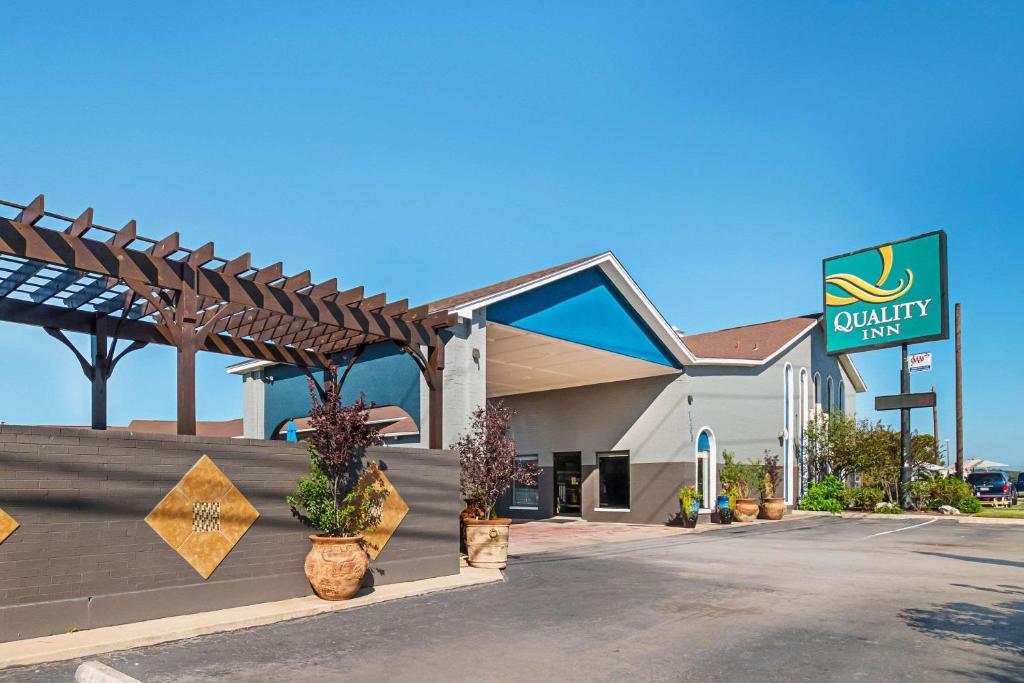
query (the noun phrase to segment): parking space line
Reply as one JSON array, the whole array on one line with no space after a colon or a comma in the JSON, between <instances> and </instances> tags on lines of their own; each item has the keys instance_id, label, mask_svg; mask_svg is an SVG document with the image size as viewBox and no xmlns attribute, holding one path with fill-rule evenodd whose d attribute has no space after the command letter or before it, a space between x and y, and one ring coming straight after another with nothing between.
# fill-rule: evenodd
<instances>
[{"instance_id":1,"label":"parking space line","mask_svg":"<svg viewBox=\"0 0 1024 683\"><path fill-rule=\"evenodd\" d=\"M938 518L936 517L919 524L881 532L860 538L860 540L865 540L879 536L910 530L928 525L938 521Z\"/></svg>"}]
</instances>

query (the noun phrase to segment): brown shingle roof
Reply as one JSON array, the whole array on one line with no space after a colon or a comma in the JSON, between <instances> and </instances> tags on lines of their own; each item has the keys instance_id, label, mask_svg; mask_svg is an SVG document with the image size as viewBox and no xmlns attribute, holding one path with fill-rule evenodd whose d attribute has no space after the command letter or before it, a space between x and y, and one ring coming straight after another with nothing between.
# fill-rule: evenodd
<instances>
[{"instance_id":1,"label":"brown shingle roof","mask_svg":"<svg viewBox=\"0 0 1024 683\"><path fill-rule=\"evenodd\" d=\"M160 420L134 419L126 426L109 425L107 431L148 433L153 434L176 434L177 424L175 420ZM243 422L242 418L220 421L196 421L196 434L200 436L221 437L241 437L243 433ZM89 429L89 426L75 425L64 425L69 428L80 429Z\"/></svg>"},{"instance_id":2,"label":"brown shingle roof","mask_svg":"<svg viewBox=\"0 0 1024 683\"><path fill-rule=\"evenodd\" d=\"M578 259L542 270L520 276L437 300L428 304L430 313L438 311L455 309L466 303L504 291L511 288L526 284L580 264L595 258L602 254L598 254Z\"/></svg>"},{"instance_id":3,"label":"brown shingle roof","mask_svg":"<svg viewBox=\"0 0 1024 683\"><path fill-rule=\"evenodd\" d=\"M820 319L820 315L814 314L692 335L679 334L685 344L696 357L763 361L782 349L783 346Z\"/></svg>"}]
</instances>

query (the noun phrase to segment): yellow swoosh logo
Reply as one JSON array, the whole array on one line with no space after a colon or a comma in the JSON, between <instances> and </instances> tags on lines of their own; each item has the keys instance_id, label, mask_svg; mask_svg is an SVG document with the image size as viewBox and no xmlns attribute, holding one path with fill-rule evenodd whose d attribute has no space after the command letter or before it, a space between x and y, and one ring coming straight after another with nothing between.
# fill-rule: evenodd
<instances>
[{"instance_id":1,"label":"yellow swoosh logo","mask_svg":"<svg viewBox=\"0 0 1024 683\"><path fill-rule=\"evenodd\" d=\"M830 284L842 290L852 296L841 296L825 292L826 305L835 306L843 306L855 303L859 301L869 303L886 303L897 299L904 295L911 287L913 283L913 274L910 269L906 269L906 279L900 279L895 288L887 289L882 287L891 272L893 263L893 253L892 244L877 248L882 261L882 272L876 283L872 284L855 275L842 273L826 276L825 281L826 285Z\"/></svg>"}]
</instances>

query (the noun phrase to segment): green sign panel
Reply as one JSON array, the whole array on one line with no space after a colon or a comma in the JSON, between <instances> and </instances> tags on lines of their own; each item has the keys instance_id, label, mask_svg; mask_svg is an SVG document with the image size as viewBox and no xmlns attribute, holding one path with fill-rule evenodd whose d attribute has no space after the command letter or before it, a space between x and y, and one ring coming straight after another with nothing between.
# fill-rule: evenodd
<instances>
[{"instance_id":1,"label":"green sign panel","mask_svg":"<svg viewBox=\"0 0 1024 683\"><path fill-rule=\"evenodd\" d=\"M949 338L946 257L946 235L942 230L903 240L826 259L823 263L823 289L827 352L831 354L861 351Z\"/></svg>"}]
</instances>

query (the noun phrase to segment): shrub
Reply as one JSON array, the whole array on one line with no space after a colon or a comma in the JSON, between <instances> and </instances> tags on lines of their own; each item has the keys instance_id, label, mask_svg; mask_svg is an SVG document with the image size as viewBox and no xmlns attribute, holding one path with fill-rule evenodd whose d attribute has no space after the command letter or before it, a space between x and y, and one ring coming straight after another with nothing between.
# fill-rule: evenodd
<instances>
[{"instance_id":1,"label":"shrub","mask_svg":"<svg viewBox=\"0 0 1024 683\"><path fill-rule=\"evenodd\" d=\"M936 479L930 483L930 497L928 503L929 509L937 509L944 505L959 507L964 500L973 497L970 485L962 479L955 476L951 476L943 479Z\"/></svg>"},{"instance_id":2,"label":"shrub","mask_svg":"<svg viewBox=\"0 0 1024 683\"><path fill-rule=\"evenodd\" d=\"M325 370L324 390L320 391L313 380L308 380L312 405L309 419L314 432L309 441L310 475L300 479L294 495L286 497L293 515L303 523L330 536L354 536L373 529L380 523L383 502L388 492L378 485L379 471L375 463L361 464L366 448L380 443L378 428L368 422L368 410L374 406L366 403L363 396L349 406L343 406L336 366L331 366Z\"/></svg>"},{"instance_id":3,"label":"shrub","mask_svg":"<svg viewBox=\"0 0 1024 683\"><path fill-rule=\"evenodd\" d=\"M737 462L733 453L726 450L723 454L723 464L721 468L720 479L723 483L729 483L739 498L748 498L762 486L762 464L754 462Z\"/></svg>"},{"instance_id":4,"label":"shrub","mask_svg":"<svg viewBox=\"0 0 1024 683\"><path fill-rule=\"evenodd\" d=\"M928 480L914 480L909 483L908 490L911 506L916 510L922 510L928 508L932 494L931 490L933 482Z\"/></svg>"},{"instance_id":5,"label":"shrub","mask_svg":"<svg viewBox=\"0 0 1024 683\"><path fill-rule=\"evenodd\" d=\"M682 486L678 495L681 508L684 513L688 513L692 506L700 500L700 498L694 486Z\"/></svg>"},{"instance_id":6,"label":"shrub","mask_svg":"<svg viewBox=\"0 0 1024 683\"><path fill-rule=\"evenodd\" d=\"M981 505L979 501L972 496L963 499L957 507L962 513L976 513L981 511Z\"/></svg>"},{"instance_id":7,"label":"shrub","mask_svg":"<svg viewBox=\"0 0 1024 683\"><path fill-rule=\"evenodd\" d=\"M853 487L845 490L843 494L843 501L846 508L849 509L873 511L878 503L882 502L884 494L881 489L874 487Z\"/></svg>"},{"instance_id":8,"label":"shrub","mask_svg":"<svg viewBox=\"0 0 1024 683\"><path fill-rule=\"evenodd\" d=\"M843 509L843 498L845 486L839 478L833 475L829 475L822 480L811 485L799 505L800 509L816 511L828 511L834 513L840 513Z\"/></svg>"},{"instance_id":9,"label":"shrub","mask_svg":"<svg viewBox=\"0 0 1024 683\"><path fill-rule=\"evenodd\" d=\"M470 430L450 447L459 454L461 469L461 488L464 498L478 501L485 520L495 518L498 499L512 487L513 481L528 486L536 486L541 471L535 464L523 465L516 463L517 448L511 432L511 420L514 410L499 400L475 409Z\"/></svg>"},{"instance_id":10,"label":"shrub","mask_svg":"<svg viewBox=\"0 0 1024 683\"><path fill-rule=\"evenodd\" d=\"M762 498L766 500L775 497L775 491L780 482L779 456L766 449L764 453L763 463L761 467L761 481L760 485Z\"/></svg>"},{"instance_id":11,"label":"shrub","mask_svg":"<svg viewBox=\"0 0 1024 683\"><path fill-rule=\"evenodd\" d=\"M903 514L904 510L897 505L893 504L888 504L877 508L873 511L879 514Z\"/></svg>"}]
</instances>

